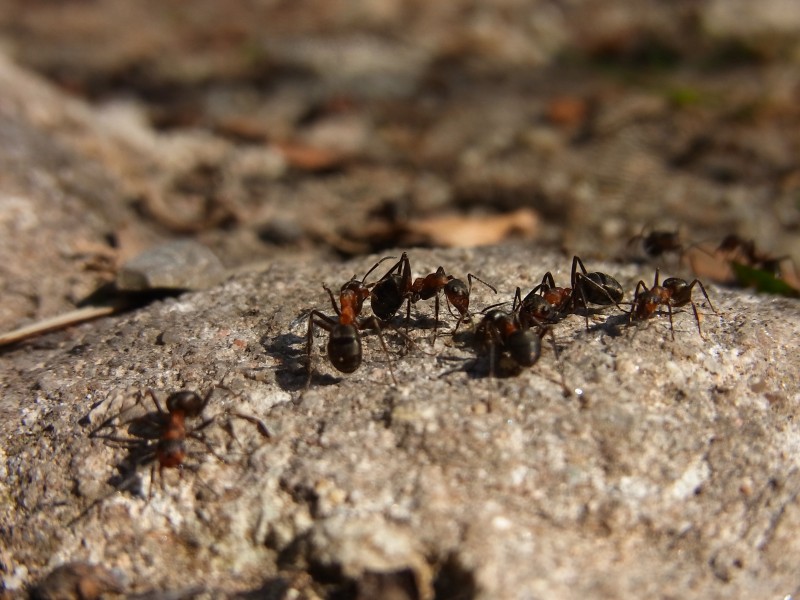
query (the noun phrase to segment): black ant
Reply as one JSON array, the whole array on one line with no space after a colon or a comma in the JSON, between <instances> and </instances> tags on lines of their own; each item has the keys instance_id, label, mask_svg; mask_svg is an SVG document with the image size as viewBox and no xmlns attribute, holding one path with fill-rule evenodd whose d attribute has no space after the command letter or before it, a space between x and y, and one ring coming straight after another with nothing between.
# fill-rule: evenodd
<instances>
[{"instance_id":1,"label":"black ant","mask_svg":"<svg viewBox=\"0 0 800 600\"><path fill-rule=\"evenodd\" d=\"M382 346L388 357L388 351L382 334L380 321L375 316L364 319L359 319L365 300L371 296L371 291L364 282L367 276L384 261L394 257L386 257L376 263L360 281L354 277L343 285L340 291L338 305L332 291L323 283L323 289L328 293L336 318L331 317L317 310L313 310L309 313L307 336L307 353L308 385L310 385L312 373L312 351L314 327L318 326L329 332L330 335L327 346L328 357L335 368L344 373L351 373L357 370L362 361L362 348L360 330L370 328L377 331ZM390 360L389 367L392 380L396 383Z\"/></svg>"},{"instance_id":2,"label":"black ant","mask_svg":"<svg viewBox=\"0 0 800 600\"><path fill-rule=\"evenodd\" d=\"M488 311L476 327L475 332L475 342L478 348L489 352L490 366L490 375L494 377L495 363L506 352L513 363L518 368L532 367L538 360L541 354L541 339L548 330L542 327L539 336L528 327L524 327L515 311L509 312L496 308Z\"/></svg>"},{"instance_id":3,"label":"black ant","mask_svg":"<svg viewBox=\"0 0 800 600\"><path fill-rule=\"evenodd\" d=\"M627 243L628 248L629 246L640 239L642 243L642 249L648 258L657 258L668 253L672 253L683 254L684 248L678 231L654 230L645 235L643 229L641 233L629 239Z\"/></svg>"},{"instance_id":4,"label":"black ant","mask_svg":"<svg viewBox=\"0 0 800 600\"><path fill-rule=\"evenodd\" d=\"M704 286L698 279L688 282L679 278L667 278L659 286L659 271L656 269L653 286L649 288L641 279L636 286L629 316L630 321L640 321L650 318L657 311L660 306L667 306L672 339L674 340L673 307L680 307L691 304L701 338L703 338L698 311L691 295L695 285L699 286L713 313L718 314L711 302Z\"/></svg>"},{"instance_id":5,"label":"black ant","mask_svg":"<svg viewBox=\"0 0 800 600\"><path fill-rule=\"evenodd\" d=\"M601 272L588 272L579 256L574 256L571 270L572 308L582 307L585 311L586 327L588 332L588 304L594 304L602 306L607 306L614 304L623 311L628 312L620 306L624 294L622 286L616 279L609 275ZM581 272L576 271L579 265Z\"/></svg>"}]
</instances>

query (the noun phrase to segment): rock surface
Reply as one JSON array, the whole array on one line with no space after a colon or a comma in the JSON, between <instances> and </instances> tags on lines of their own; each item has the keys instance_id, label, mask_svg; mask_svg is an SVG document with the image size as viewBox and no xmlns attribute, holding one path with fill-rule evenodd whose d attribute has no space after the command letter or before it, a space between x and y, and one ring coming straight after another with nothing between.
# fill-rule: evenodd
<instances>
[{"instance_id":1,"label":"rock surface","mask_svg":"<svg viewBox=\"0 0 800 600\"><path fill-rule=\"evenodd\" d=\"M0 411L3 446L3 527L12 561L33 579L61 562L90 561L125 573L132 591L187 589L198 585L223 596L256 589L295 589L310 596L357 590L379 574L412 582L418 598L642 597L782 597L799 592L796 568L800 481L796 458L800 435L794 416L800 397L796 343L800 330L799 303L708 287L719 317L701 303L703 340L690 310L676 311L674 342L665 316L631 327L616 308L592 317L589 333L577 314L554 327L560 360L546 342L540 362L514 377L491 379L465 337L442 335L430 346L431 305L421 302L413 312L410 350L395 332L385 331L397 385L392 385L385 356L374 334L364 334L364 365L350 376L339 376L322 355L324 334L314 337L314 376L308 390L304 368L306 309L331 310L319 282L334 285L368 269L375 256L339 267L284 260L256 272L238 275L217 288L159 302L130 314L76 327L6 352L1 368L5 387ZM152 387L161 399L180 388L208 392L217 383L203 416L215 420L201 431L204 443L190 439L186 473L138 467L139 490L130 477L116 493L108 481L119 481L127 444L89 436L111 417L127 411L100 431L129 439L124 423L140 412L155 410L142 393ZM472 272L499 286L498 297L475 286L473 307L510 299L513 286L533 287L545 270L553 270L557 284L568 278L569 259L517 245L466 251L412 251L415 273L445 265L454 273ZM644 268L592 262L588 267L615 273L629 294ZM260 418L265 430L241 415Z\"/></svg>"},{"instance_id":2,"label":"rock surface","mask_svg":"<svg viewBox=\"0 0 800 600\"><path fill-rule=\"evenodd\" d=\"M0 333L64 314L118 276L127 259L182 238L211 249L227 270L219 285L0 348L0 599L32 591L87 598L121 587L133 597L402 598L788 598L800 595L797 434L799 301L719 288L713 247L732 232L756 243L755 260L800 255L799 8L788 0L747 5L748 18L721 0L674 2L419 2L415 0L270 2L195 0L189 13L155 0L64 3L6 0L0 11ZM363 365L349 376L336 372L325 357L327 332L317 327L310 386L305 372L308 311L333 312L326 291L366 272L380 257L408 250L415 276L443 267L459 276L473 273L499 290L474 285L473 309L512 299L516 285L528 291L551 269L557 284L567 284L572 254L621 279L628 301L639 279L651 283L654 271L691 278L689 254L712 265L702 276L717 316L696 288L703 337L688 306L675 311L673 340L666 315L632 327L615 306L590 317L573 314L553 328L558 359L547 335L537 364L510 377L488 377L496 366L471 346L468 326L452 337L450 312L432 346L433 303L415 305L408 339L399 331L363 332ZM680 248L654 262L642 254L646 234L654 230L673 232ZM421 250L412 245L465 245L481 239L493 245L469 250ZM187 432L183 470L151 467L181 460L176 442ZM184 274L178 260L158 263Z\"/></svg>"}]
</instances>

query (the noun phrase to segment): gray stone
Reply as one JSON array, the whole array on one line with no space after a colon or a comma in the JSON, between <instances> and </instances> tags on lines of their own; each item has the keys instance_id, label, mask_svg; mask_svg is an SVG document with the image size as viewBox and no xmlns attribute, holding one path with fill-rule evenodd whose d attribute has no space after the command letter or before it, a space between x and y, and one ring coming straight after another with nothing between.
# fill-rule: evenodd
<instances>
[{"instance_id":1,"label":"gray stone","mask_svg":"<svg viewBox=\"0 0 800 600\"><path fill-rule=\"evenodd\" d=\"M225 274L225 270L221 262L211 250L199 243L192 240L177 240L145 251L124 264L120 269L117 276L117 288L126 291L140 291L152 289L204 289L220 283Z\"/></svg>"},{"instance_id":2,"label":"gray stone","mask_svg":"<svg viewBox=\"0 0 800 600\"><path fill-rule=\"evenodd\" d=\"M30 345L6 352L0 371L6 386L0 406L0 433L5 561L29 567L19 581L36 581L52 564L90 560L126 574L129 592L201 587L222 598L244 590L289 589L311 598L339 590L404 589L407 597L523 598L782 597L800 592L796 572L799 478L795 457L800 435L797 423L800 317L799 302L706 286L719 315L700 302L702 339L690 310L676 310L674 342L665 315L631 327L615 307L592 316L588 333L582 315L572 315L554 327L559 360L546 340L540 362L516 376L493 379L464 336L440 334L434 346L429 344L430 301L412 309L411 349L394 330L384 331L389 358L372 332L363 333L364 363L352 375L340 375L323 355L327 333L318 331L313 346L315 376L305 389L306 310L331 311L320 281L336 286L380 258L371 256L343 265L281 259L257 272L238 274L220 286L75 329L68 344ZM162 406L169 392L189 388L204 394L218 384L202 416L212 421L187 442L186 473L138 467L142 496L112 487L131 445L88 436L106 421L110 437L126 439L130 420L155 408L142 392L153 387ZM550 269L558 285L568 281L569 257L513 245L469 251L410 251L415 275L443 265L456 275L472 272L499 287L497 297L481 285L473 289L473 309L511 298L515 286L528 290ZM650 279L650 267L589 262L586 267L615 274L629 296L639 278ZM39 395L35 419L28 419L31 391L41 386L43 369L48 373L47 395ZM157 343L167 321L173 343ZM393 385L387 369L390 357L398 383ZM444 331L455 323L444 311Z\"/></svg>"}]
</instances>

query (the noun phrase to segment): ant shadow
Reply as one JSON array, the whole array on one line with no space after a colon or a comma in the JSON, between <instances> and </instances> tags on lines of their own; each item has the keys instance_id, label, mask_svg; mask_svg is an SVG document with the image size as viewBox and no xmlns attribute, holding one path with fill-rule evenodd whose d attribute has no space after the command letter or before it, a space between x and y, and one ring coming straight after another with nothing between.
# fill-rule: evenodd
<instances>
[{"instance_id":1,"label":"ant shadow","mask_svg":"<svg viewBox=\"0 0 800 600\"><path fill-rule=\"evenodd\" d=\"M589 328L589 332L599 332L614 338L624 336L624 330L629 324L629 318L628 314L618 314L608 316L604 321L592 324ZM600 310L590 310L587 314L592 315L602 314Z\"/></svg>"},{"instance_id":2,"label":"ant shadow","mask_svg":"<svg viewBox=\"0 0 800 600\"><path fill-rule=\"evenodd\" d=\"M275 381L282 390L289 392L302 391L308 387L308 380L306 342L306 337L291 333L261 337L260 343L267 354L277 360L278 364L275 370ZM311 384L318 385L336 385L342 379L328 374L323 374L313 371L311 378Z\"/></svg>"}]
</instances>

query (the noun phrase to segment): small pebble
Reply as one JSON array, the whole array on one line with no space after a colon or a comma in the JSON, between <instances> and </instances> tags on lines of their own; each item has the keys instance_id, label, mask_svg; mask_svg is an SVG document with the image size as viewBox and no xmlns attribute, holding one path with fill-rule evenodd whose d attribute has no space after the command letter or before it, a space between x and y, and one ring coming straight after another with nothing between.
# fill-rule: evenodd
<instances>
[{"instance_id":1,"label":"small pebble","mask_svg":"<svg viewBox=\"0 0 800 600\"><path fill-rule=\"evenodd\" d=\"M117 276L117 288L123 291L141 291L157 289L194 290L208 288L220 282L224 278L225 270L220 260L209 248L191 240L180 240L152 248L138 255L122 266Z\"/></svg>"}]
</instances>

